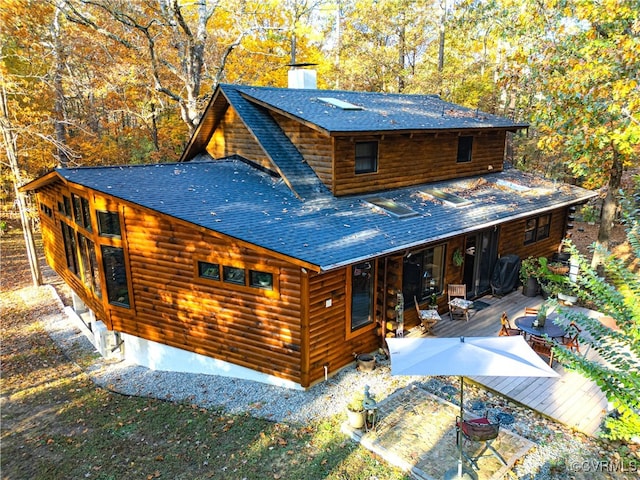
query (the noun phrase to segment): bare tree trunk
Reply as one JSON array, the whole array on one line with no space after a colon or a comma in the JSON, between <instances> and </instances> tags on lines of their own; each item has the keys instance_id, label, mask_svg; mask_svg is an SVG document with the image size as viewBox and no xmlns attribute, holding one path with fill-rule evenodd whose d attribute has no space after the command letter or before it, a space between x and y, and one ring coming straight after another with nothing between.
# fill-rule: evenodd
<instances>
[{"instance_id":1,"label":"bare tree trunk","mask_svg":"<svg viewBox=\"0 0 640 480\"><path fill-rule=\"evenodd\" d=\"M17 145L15 132L11 127L4 78L0 77L2 88L0 92L0 129L2 132L3 141L10 168L13 174L14 189L18 205L25 241L26 249L34 286L39 286L42 282L42 277L37 258L35 243L33 237L30 223L28 219L25 195L18 189L21 182L21 177L17 159Z\"/></svg>"},{"instance_id":2,"label":"bare tree trunk","mask_svg":"<svg viewBox=\"0 0 640 480\"><path fill-rule=\"evenodd\" d=\"M444 62L445 40L445 33L446 11L446 0L442 0L442 14L441 21L439 27L439 41L438 64L438 73L442 74L444 67Z\"/></svg>"},{"instance_id":3,"label":"bare tree trunk","mask_svg":"<svg viewBox=\"0 0 640 480\"><path fill-rule=\"evenodd\" d=\"M618 193L620 188L623 171L623 165L620 156L614 146L613 149L613 164L610 171L607 193L603 203L597 242L596 246L608 251L610 236L619 206L619 198ZM596 247L591 264L592 268L597 269L603 263L603 257Z\"/></svg>"},{"instance_id":4,"label":"bare tree trunk","mask_svg":"<svg viewBox=\"0 0 640 480\"><path fill-rule=\"evenodd\" d=\"M65 123L66 117L64 104L65 104L64 92L62 78L62 73L64 69L64 53L60 35L60 26L59 24L60 10L56 7L52 27L52 33L54 48L54 66L53 81L55 93L55 100L54 104L55 118L54 122L57 148L57 153L59 165L64 168L68 167L69 157L65 148L66 142L66 128Z\"/></svg>"}]
</instances>

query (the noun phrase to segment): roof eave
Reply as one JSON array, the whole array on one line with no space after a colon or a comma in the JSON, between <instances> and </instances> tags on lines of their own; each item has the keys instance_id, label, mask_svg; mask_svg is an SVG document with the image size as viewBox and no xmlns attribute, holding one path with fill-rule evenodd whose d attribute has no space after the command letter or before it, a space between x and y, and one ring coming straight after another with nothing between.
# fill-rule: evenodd
<instances>
[{"instance_id":1,"label":"roof eave","mask_svg":"<svg viewBox=\"0 0 640 480\"><path fill-rule=\"evenodd\" d=\"M356 257L340 262L321 266L322 273L333 270L377 258L399 253L417 247L449 239L454 237L489 228L511 221L542 214L560 208L584 203L598 195L597 191L588 193L577 198L558 203L548 207L544 207L533 211L522 212L505 218L502 218L465 228L439 235L431 237L425 241L421 241L411 242L398 247L381 251L374 255L360 257Z\"/></svg>"},{"instance_id":2,"label":"roof eave","mask_svg":"<svg viewBox=\"0 0 640 480\"><path fill-rule=\"evenodd\" d=\"M36 191L50 184L60 181L66 184L67 180L54 170L38 178L19 187L19 192L25 192Z\"/></svg>"}]
</instances>

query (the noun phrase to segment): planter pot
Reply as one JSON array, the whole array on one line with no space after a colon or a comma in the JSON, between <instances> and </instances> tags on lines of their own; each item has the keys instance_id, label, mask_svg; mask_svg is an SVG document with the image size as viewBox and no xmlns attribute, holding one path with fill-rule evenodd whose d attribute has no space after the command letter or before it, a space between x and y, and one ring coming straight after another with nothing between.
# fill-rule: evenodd
<instances>
[{"instance_id":1,"label":"planter pot","mask_svg":"<svg viewBox=\"0 0 640 480\"><path fill-rule=\"evenodd\" d=\"M357 411L347 410L348 423L352 428L359 429L363 429L365 422L365 411Z\"/></svg>"},{"instance_id":2,"label":"planter pot","mask_svg":"<svg viewBox=\"0 0 640 480\"><path fill-rule=\"evenodd\" d=\"M576 303L578 299L577 296L567 294L560 292L559 292L557 296L559 300L566 304L572 305Z\"/></svg>"},{"instance_id":3,"label":"planter pot","mask_svg":"<svg viewBox=\"0 0 640 480\"><path fill-rule=\"evenodd\" d=\"M363 371L370 371L374 370L376 361L374 356L369 354L359 354L356 358L358 370Z\"/></svg>"},{"instance_id":4,"label":"planter pot","mask_svg":"<svg viewBox=\"0 0 640 480\"><path fill-rule=\"evenodd\" d=\"M528 297L533 297L537 296L539 288L538 282L537 281L535 277L529 277L525 285L523 285L523 295L527 296Z\"/></svg>"}]
</instances>

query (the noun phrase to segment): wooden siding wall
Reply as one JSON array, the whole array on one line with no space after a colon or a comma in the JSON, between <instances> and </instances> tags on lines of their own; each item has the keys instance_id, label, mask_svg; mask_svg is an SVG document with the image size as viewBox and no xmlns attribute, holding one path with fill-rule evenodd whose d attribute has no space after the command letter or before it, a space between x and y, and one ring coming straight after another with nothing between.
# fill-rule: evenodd
<instances>
[{"instance_id":1,"label":"wooden siding wall","mask_svg":"<svg viewBox=\"0 0 640 480\"><path fill-rule=\"evenodd\" d=\"M151 340L223 360L282 378L299 382L301 370L301 343L300 314L301 308L300 269L283 261L267 257L265 253L242 248L226 240L188 226L129 207L124 210L127 229L128 252L136 311L112 317L115 329ZM267 271L278 271L273 280L279 286L279 298L269 298L260 288L238 287L222 282L199 279L195 271L197 259L223 265L246 266Z\"/></svg>"},{"instance_id":2,"label":"wooden siding wall","mask_svg":"<svg viewBox=\"0 0 640 480\"><path fill-rule=\"evenodd\" d=\"M567 220L567 208L561 208L551 212L551 220L549 238L533 243L526 245L524 243L524 236L526 219L517 220L503 225L501 227L498 250L501 255L510 254L516 254L522 259L530 256L537 257L550 257L559 250L558 248L565 235Z\"/></svg>"},{"instance_id":3,"label":"wooden siding wall","mask_svg":"<svg viewBox=\"0 0 640 480\"><path fill-rule=\"evenodd\" d=\"M273 166L263 150L250 132L242 122L234 109L228 108L219 124L206 148L207 152L214 158L223 158L236 154L255 162L265 168L273 170Z\"/></svg>"},{"instance_id":4,"label":"wooden siding wall","mask_svg":"<svg viewBox=\"0 0 640 480\"><path fill-rule=\"evenodd\" d=\"M297 148L302 155L304 159L313 169L322 182L331 190L333 189L333 168L332 161L333 146L331 138L301 123L278 114L272 112L272 115L287 136Z\"/></svg>"},{"instance_id":5,"label":"wooden siding wall","mask_svg":"<svg viewBox=\"0 0 640 480\"><path fill-rule=\"evenodd\" d=\"M456 160L459 136L455 133L371 136L355 137L336 137L335 142L335 180L334 194L340 196L402 187L435 181L477 175L492 171L502 171L506 133L503 130L474 135L471 162L457 164ZM377 173L361 174L355 175L355 141L373 141L378 140L378 169Z\"/></svg>"},{"instance_id":6,"label":"wooden siding wall","mask_svg":"<svg viewBox=\"0 0 640 480\"><path fill-rule=\"evenodd\" d=\"M354 353L368 353L377 349L380 345L379 335L376 329L368 330L349 339L346 339L346 326L349 321L346 317L348 297L347 292L348 267L320 274L309 274L309 379L312 384L324 378L324 367L327 366L328 372L334 372L348 364L354 361ZM332 303L331 307L326 307L326 302L330 298Z\"/></svg>"},{"instance_id":7,"label":"wooden siding wall","mask_svg":"<svg viewBox=\"0 0 640 480\"><path fill-rule=\"evenodd\" d=\"M75 225L72 219L65 217L58 209L58 202L63 202L63 195L70 198L71 192L60 184L53 184L43 187L37 194L37 201L45 204L53 211L53 217L49 217L41 212L40 216L41 222L41 232L45 257L47 263L65 282L95 314L96 318L109 325L103 304L85 284L81 278L68 269L67 260L61 226L63 222L73 227ZM75 191L89 200L87 192ZM87 238L92 239L92 235L86 234ZM99 250L99 245L95 244L96 251ZM104 286L104 280L100 283Z\"/></svg>"}]
</instances>

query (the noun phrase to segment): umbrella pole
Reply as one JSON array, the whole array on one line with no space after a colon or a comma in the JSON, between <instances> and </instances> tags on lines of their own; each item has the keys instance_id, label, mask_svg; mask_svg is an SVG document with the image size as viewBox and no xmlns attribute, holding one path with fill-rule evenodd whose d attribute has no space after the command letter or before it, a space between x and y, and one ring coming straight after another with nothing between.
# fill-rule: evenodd
<instances>
[{"instance_id":1,"label":"umbrella pole","mask_svg":"<svg viewBox=\"0 0 640 480\"><path fill-rule=\"evenodd\" d=\"M459 420L460 424L457 426L458 446L459 450L458 469L458 478L462 478L463 455L462 450L461 422L463 421L463 409L464 387L464 377L460 375L460 411Z\"/></svg>"}]
</instances>

